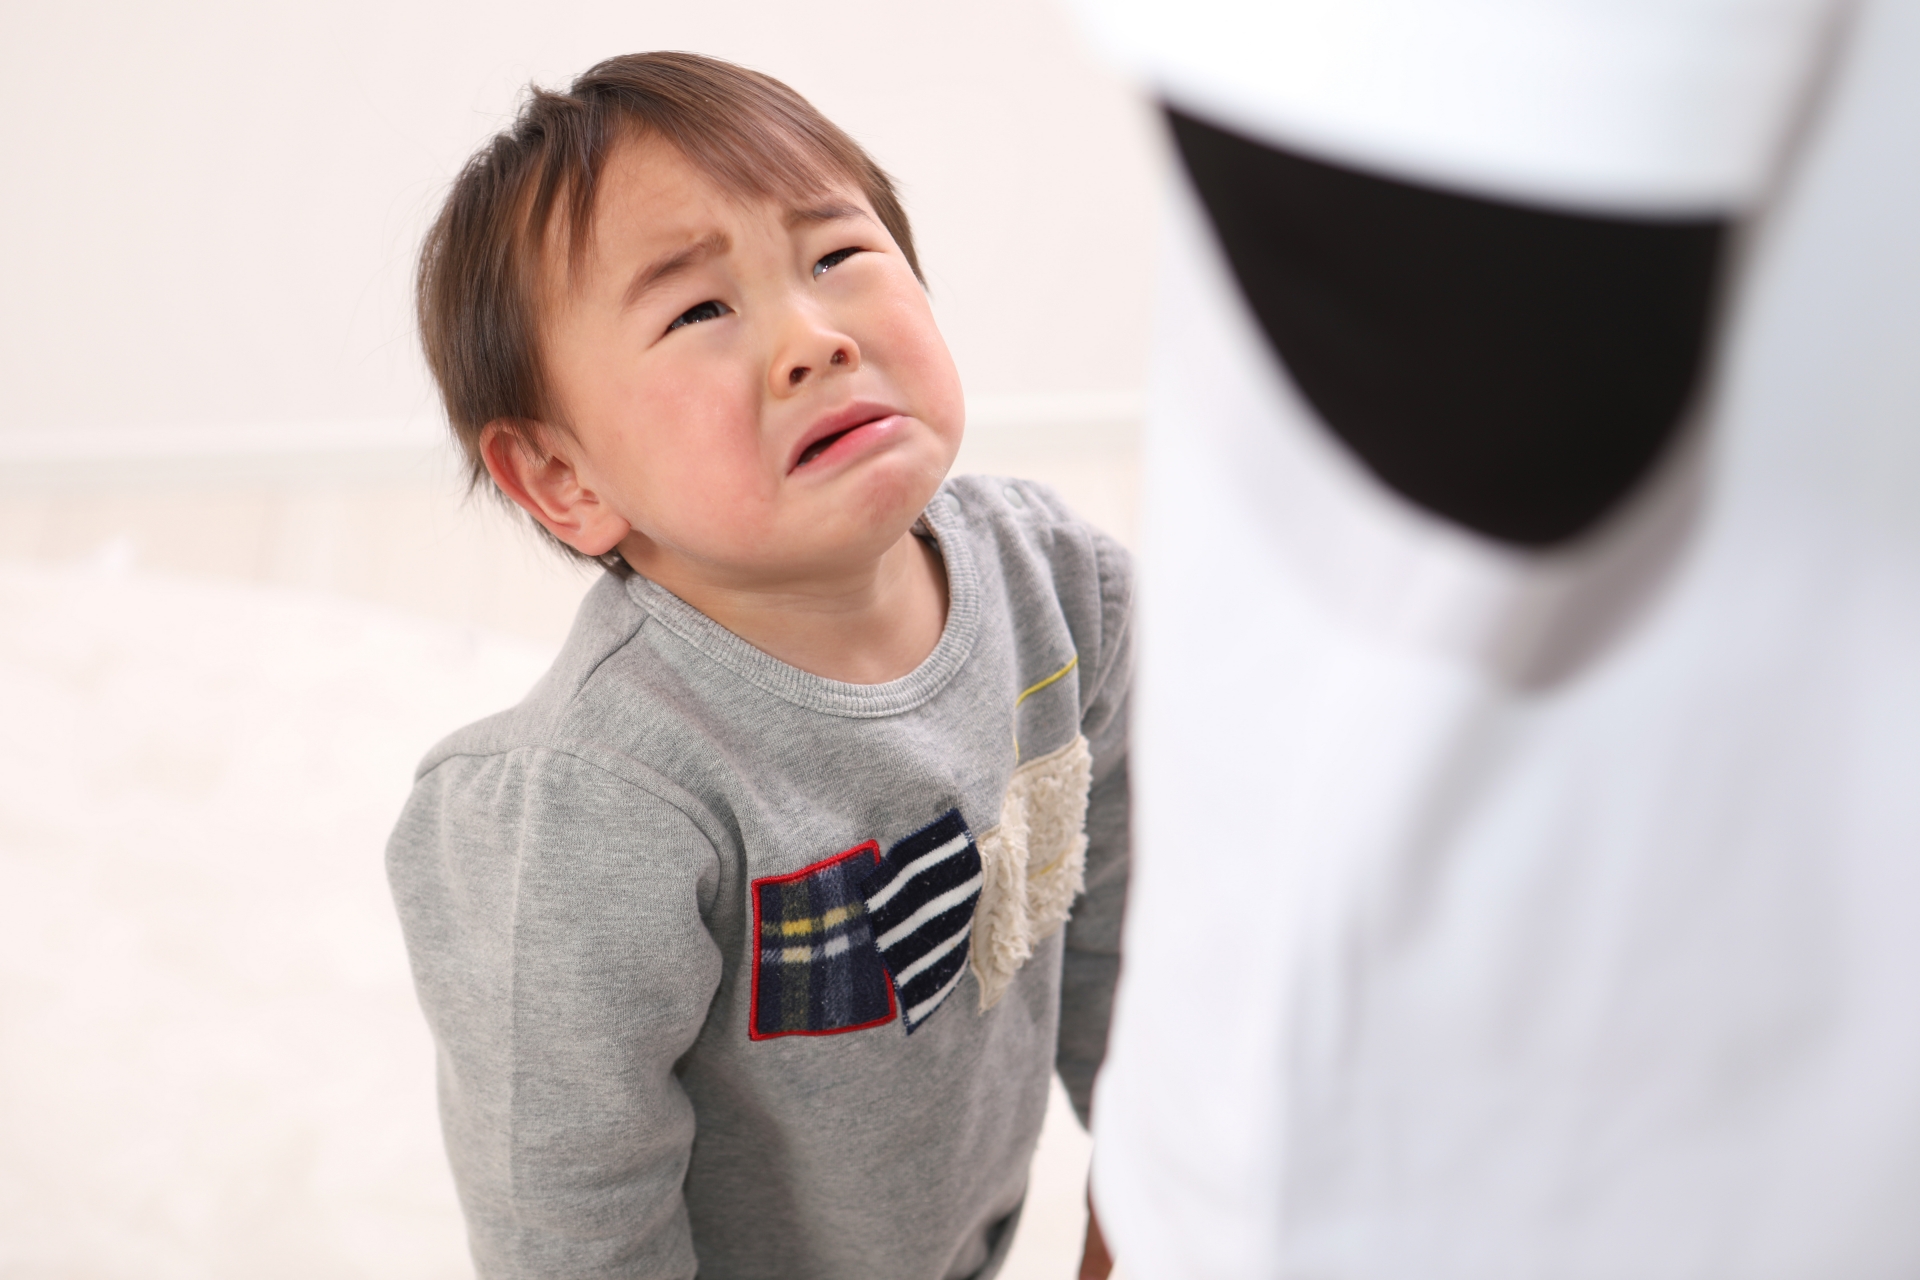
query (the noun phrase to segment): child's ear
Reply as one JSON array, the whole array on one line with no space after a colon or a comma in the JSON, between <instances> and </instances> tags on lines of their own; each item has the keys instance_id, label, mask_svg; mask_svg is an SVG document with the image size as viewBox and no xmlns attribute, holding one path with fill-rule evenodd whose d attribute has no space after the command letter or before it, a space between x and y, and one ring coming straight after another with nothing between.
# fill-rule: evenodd
<instances>
[{"instance_id":1,"label":"child's ear","mask_svg":"<svg viewBox=\"0 0 1920 1280\"><path fill-rule=\"evenodd\" d=\"M496 420L483 427L479 442L482 459L498 488L564 543L587 556L598 558L610 551L629 533L630 525L584 484L564 442L556 442L551 431L534 423L531 433L538 444L528 441L528 431L504 420Z\"/></svg>"}]
</instances>

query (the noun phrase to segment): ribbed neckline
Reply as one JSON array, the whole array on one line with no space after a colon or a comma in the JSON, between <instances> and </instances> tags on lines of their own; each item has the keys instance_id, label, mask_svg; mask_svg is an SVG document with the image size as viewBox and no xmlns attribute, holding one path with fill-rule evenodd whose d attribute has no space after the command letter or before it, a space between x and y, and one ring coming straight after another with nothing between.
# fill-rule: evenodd
<instances>
[{"instance_id":1,"label":"ribbed neckline","mask_svg":"<svg viewBox=\"0 0 1920 1280\"><path fill-rule=\"evenodd\" d=\"M935 649L915 670L897 680L873 685L841 682L809 673L772 657L738 637L661 586L637 574L626 580L630 597L668 630L755 687L802 708L849 718L875 718L908 712L934 698L962 667L973 647L979 627L979 589L975 566L959 515L959 498L944 487L928 505L923 518L937 541L947 576L949 601L945 627Z\"/></svg>"}]
</instances>

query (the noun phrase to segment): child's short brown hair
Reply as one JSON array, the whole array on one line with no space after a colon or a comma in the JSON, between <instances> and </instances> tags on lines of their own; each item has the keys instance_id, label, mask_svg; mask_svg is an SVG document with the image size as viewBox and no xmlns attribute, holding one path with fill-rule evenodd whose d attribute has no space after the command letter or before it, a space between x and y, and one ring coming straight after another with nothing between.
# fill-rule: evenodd
<instances>
[{"instance_id":1,"label":"child's short brown hair","mask_svg":"<svg viewBox=\"0 0 1920 1280\"><path fill-rule=\"evenodd\" d=\"M424 350L475 487L488 479L479 440L487 423L500 421L538 455L534 423L561 427L539 358L539 270L550 223L558 209L570 264L577 261L589 240L597 181L612 146L633 136L658 136L729 192L753 199L815 195L837 180L856 183L914 271L921 276L908 221L888 176L855 142L789 87L765 75L699 55L666 51L606 59L577 78L564 94L533 87L514 124L477 152L458 177L422 248L416 298Z\"/></svg>"}]
</instances>

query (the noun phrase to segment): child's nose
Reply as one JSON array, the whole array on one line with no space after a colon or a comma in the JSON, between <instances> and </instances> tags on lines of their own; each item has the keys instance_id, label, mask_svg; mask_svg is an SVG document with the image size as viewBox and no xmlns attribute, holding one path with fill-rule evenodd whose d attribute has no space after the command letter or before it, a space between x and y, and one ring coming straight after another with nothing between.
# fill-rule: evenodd
<instances>
[{"instance_id":1,"label":"child's nose","mask_svg":"<svg viewBox=\"0 0 1920 1280\"><path fill-rule=\"evenodd\" d=\"M815 307L800 305L780 314L775 361L769 371L772 395L794 394L810 379L817 379L829 370L852 371L863 364L862 352L854 337L831 317Z\"/></svg>"},{"instance_id":2,"label":"child's nose","mask_svg":"<svg viewBox=\"0 0 1920 1280\"><path fill-rule=\"evenodd\" d=\"M811 367L806 365L795 365L788 370L787 379L789 386L798 387L812 371ZM845 347L834 349L828 360L830 366L845 366L851 364L851 356Z\"/></svg>"}]
</instances>

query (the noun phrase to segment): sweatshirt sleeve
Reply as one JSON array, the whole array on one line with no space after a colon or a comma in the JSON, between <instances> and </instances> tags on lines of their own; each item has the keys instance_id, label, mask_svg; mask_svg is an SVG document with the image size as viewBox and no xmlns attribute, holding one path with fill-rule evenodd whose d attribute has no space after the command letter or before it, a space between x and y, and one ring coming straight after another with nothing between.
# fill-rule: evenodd
<instances>
[{"instance_id":1,"label":"sweatshirt sleeve","mask_svg":"<svg viewBox=\"0 0 1920 1280\"><path fill-rule=\"evenodd\" d=\"M1082 1124L1089 1124L1093 1081L1104 1058L1120 959L1120 931L1126 901L1130 848L1130 799L1127 761L1129 692L1132 663L1132 578L1129 554L1116 541L1097 533L1093 537L1100 592L1099 651L1083 688L1082 730L1088 740L1094 765L1087 819L1088 847L1084 890L1066 928L1056 1066Z\"/></svg>"},{"instance_id":2,"label":"sweatshirt sleeve","mask_svg":"<svg viewBox=\"0 0 1920 1280\"><path fill-rule=\"evenodd\" d=\"M452 757L426 773L416 786L389 845L388 868L419 995L436 1043L442 1124L480 1278L491 1280L524 1277L691 1277L697 1266L681 1191L694 1135L693 1110L673 1070L700 1030L721 976L721 954L703 919L718 882L713 846L680 808L574 755L546 748L518 748L500 754Z\"/></svg>"}]
</instances>

